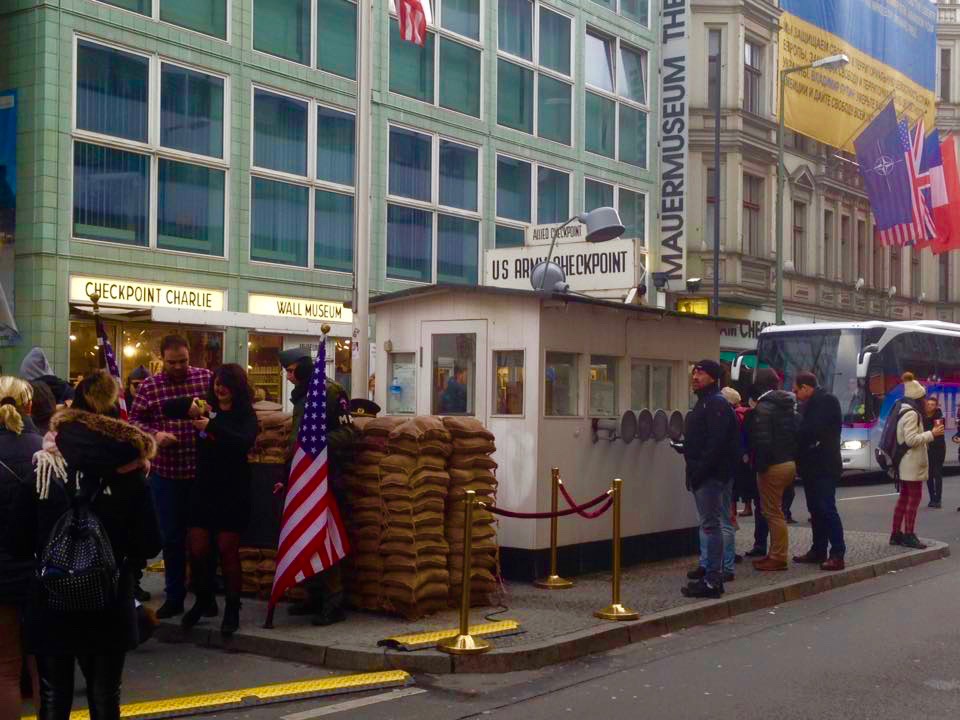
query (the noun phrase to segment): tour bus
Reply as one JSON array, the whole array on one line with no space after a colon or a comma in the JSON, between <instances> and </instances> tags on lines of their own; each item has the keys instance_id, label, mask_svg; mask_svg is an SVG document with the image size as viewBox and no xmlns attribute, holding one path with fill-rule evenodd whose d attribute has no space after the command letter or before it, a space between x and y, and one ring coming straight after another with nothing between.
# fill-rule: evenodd
<instances>
[{"instance_id":1,"label":"tour bus","mask_svg":"<svg viewBox=\"0 0 960 720\"><path fill-rule=\"evenodd\" d=\"M896 401L903 396L901 374L909 370L926 386L928 396L938 396L945 419L947 446L946 465L958 465L956 447L950 440L957 431L958 391L960 387L960 325L946 322L923 321L824 323L769 326L760 333L756 350L740 353L731 366L731 378L738 381L746 356L755 355L757 367L771 367L782 377L784 389L792 390L797 372L808 370L815 373L821 386L839 399L843 413L842 456L844 471L851 474L881 471L875 453L886 417Z\"/></svg>"}]
</instances>

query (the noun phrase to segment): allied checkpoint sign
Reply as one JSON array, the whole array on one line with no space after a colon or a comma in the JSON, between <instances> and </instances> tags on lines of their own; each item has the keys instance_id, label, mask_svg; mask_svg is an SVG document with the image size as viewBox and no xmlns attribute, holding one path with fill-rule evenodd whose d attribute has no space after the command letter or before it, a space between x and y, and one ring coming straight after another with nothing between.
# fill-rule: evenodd
<instances>
[{"instance_id":1,"label":"allied checkpoint sign","mask_svg":"<svg viewBox=\"0 0 960 720\"><path fill-rule=\"evenodd\" d=\"M781 0L782 14L779 38L781 70L809 64L823 57L845 53L851 62L839 70L807 70L788 75L785 93L785 123L790 129L835 147L854 152L853 141L863 128L892 98L899 113L907 115L913 122L923 116L928 132L935 126L936 114L935 95L937 6L929 0Z\"/></svg>"}]
</instances>

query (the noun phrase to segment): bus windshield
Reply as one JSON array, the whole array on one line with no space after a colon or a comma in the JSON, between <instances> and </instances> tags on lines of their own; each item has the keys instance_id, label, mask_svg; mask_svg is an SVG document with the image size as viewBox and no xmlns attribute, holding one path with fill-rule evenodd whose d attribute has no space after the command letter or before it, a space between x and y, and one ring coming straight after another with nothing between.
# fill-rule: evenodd
<instances>
[{"instance_id":1,"label":"bus windshield","mask_svg":"<svg viewBox=\"0 0 960 720\"><path fill-rule=\"evenodd\" d=\"M856 377L857 358L862 346L862 331L858 329L842 330L834 330L763 333L759 339L757 351L759 367L771 367L781 376L784 389L792 391L797 372L810 371L815 374L821 387L839 399L846 423L866 422L875 419L871 403L867 402L863 382Z\"/></svg>"}]
</instances>

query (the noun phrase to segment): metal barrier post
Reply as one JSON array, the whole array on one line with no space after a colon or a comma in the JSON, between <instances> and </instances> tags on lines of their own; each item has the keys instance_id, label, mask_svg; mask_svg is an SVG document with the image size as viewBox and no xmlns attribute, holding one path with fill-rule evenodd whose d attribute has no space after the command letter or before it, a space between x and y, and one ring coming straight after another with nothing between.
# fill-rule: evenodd
<instances>
[{"instance_id":1,"label":"metal barrier post","mask_svg":"<svg viewBox=\"0 0 960 720\"><path fill-rule=\"evenodd\" d=\"M536 580L534 584L538 588L554 590L572 588L575 582L558 576L558 526L559 518L555 515L558 511L559 496L559 486L562 481L557 467L552 467L551 511L554 515L550 521L550 568L548 577Z\"/></svg>"},{"instance_id":2,"label":"metal barrier post","mask_svg":"<svg viewBox=\"0 0 960 720\"><path fill-rule=\"evenodd\" d=\"M612 561L613 568L612 583L612 603L605 608L594 613L595 617L606 620L616 621L639 620L639 613L622 605L620 600L621 578L621 510L622 480L618 478L613 481L613 518Z\"/></svg>"},{"instance_id":3,"label":"metal barrier post","mask_svg":"<svg viewBox=\"0 0 960 720\"><path fill-rule=\"evenodd\" d=\"M466 491L464 517L465 515L461 604L459 626L459 635L438 641L437 649L448 654L459 655L469 655L485 653L491 649L491 644L481 638L470 635L469 628L469 615L471 600L472 550L472 536L473 512L476 501L476 492L472 490Z\"/></svg>"}]
</instances>

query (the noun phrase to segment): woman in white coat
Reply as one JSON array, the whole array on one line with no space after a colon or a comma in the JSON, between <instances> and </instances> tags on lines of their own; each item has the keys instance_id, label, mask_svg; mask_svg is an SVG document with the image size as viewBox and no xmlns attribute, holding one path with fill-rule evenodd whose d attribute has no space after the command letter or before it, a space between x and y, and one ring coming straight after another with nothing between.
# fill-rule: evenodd
<instances>
[{"instance_id":1,"label":"woman in white coat","mask_svg":"<svg viewBox=\"0 0 960 720\"><path fill-rule=\"evenodd\" d=\"M926 547L915 534L916 516L921 503L923 486L928 477L928 446L945 433L943 425L936 426L930 431L923 431L920 404L927 393L924 386L916 380L912 372L907 372L902 375L904 390L904 400L901 404L897 426L897 443L906 445L907 450L899 465L900 495L894 511L893 529L889 544L922 550Z\"/></svg>"}]
</instances>

